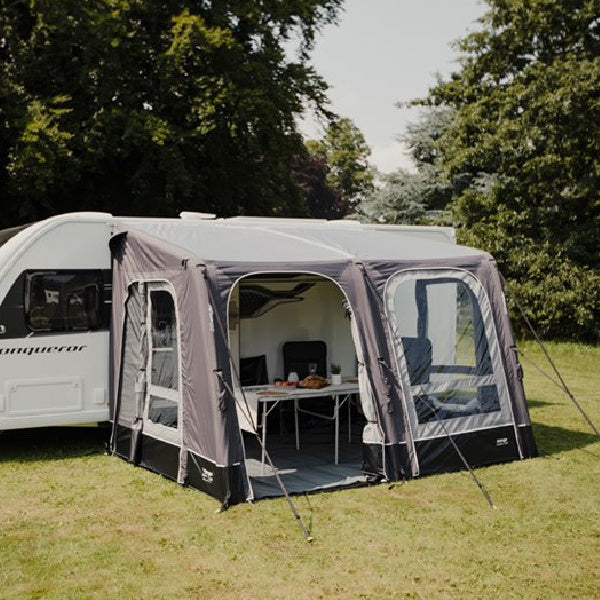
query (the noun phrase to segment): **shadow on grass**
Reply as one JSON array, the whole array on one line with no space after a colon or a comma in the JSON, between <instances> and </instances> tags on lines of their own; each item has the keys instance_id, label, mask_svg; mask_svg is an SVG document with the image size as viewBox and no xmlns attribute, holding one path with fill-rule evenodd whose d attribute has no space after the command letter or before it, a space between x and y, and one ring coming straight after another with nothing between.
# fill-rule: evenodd
<instances>
[{"instance_id":1,"label":"shadow on grass","mask_svg":"<svg viewBox=\"0 0 600 600\"><path fill-rule=\"evenodd\" d=\"M533 408L538 408L555 405L551 402L527 398L527 402L526 400L527 405L530 409Z\"/></svg>"},{"instance_id":2,"label":"shadow on grass","mask_svg":"<svg viewBox=\"0 0 600 600\"><path fill-rule=\"evenodd\" d=\"M537 445L540 456L547 456L558 453L583 448L598 441L598 439L592 432L588 433L571 430L559 427L533 423L533 432Z\"/></svg>"},{"instance_id":3,"label":"shadow on grass","mask_svg":"<svg viewBox=\"0 0 600 600\"><path fill-rule=\"evenodd\" d=\"M106 427L57 427L51 428L12 430L0 432L0 462L13 461L41 461L80 457L104 453L111 431ZM548 456L562 452L584 448L599 441L594 434L541 424L533 422L533 431L540 456Z\"/></svg>"},{"instance_id":4,"label":"shadow on grass","mask_svg":"<svg viewBox=\"0 0 600 600\"><path fill-rule=\"evenodd\" d=\"M0 462L13 461L23 461L58 460L104 453L106 444L109 438L110 430L105 427L51 427L47 428L0 431Z\"/></svg>"}]
</instances>

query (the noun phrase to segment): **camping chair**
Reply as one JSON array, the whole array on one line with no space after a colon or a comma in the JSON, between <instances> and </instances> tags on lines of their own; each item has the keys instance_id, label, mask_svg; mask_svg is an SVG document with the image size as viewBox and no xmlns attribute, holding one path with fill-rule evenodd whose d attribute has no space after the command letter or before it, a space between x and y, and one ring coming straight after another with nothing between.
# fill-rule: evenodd
<instances>
[{"instance_id":1,"label":"camping chair","mask_svg":"<svg viewBox=\"0 0 600 600\"><path fill-rule=\"evenodd\" d=\"M266 355L260 355L258 356L240 358L240 385L243 387L257 385L263 385L269 383L266 359Z\"/></svg>"},{"instance_id":2,"label":"camping chair","mask_svg":"<svg viewBox=\"0 0 600 600\"><path fill-rule=\"evenodd\" d=\"M326 343L321 340L312 340L308 341L288 341L283 344L284 377L287 378L290 372L295 371L301 380L309 375L309 364L312 363L316 364L316 374L326 378L327 374L327 352ZM304 400L304 404L308 406L308 413L317 411L320 404L319 398ZM282 414L282 431L284 423ZM282 410L287 413L287 408Z\"/></svg>"},{"instance_id":3,"label":"camping chair","mask_svg":"<svg viewBox=\"0 0 600 600\"><path fill-rule=\"evenodd\" d=\"M300 379L301 380L309 374L309 364L314 362L317 366L316 374L326 378L327 374L327 359L326 342L319 340L315 341L289 341L284 343L283 348L284 378L287 378L291 371L297 372Z\"/></svg>"},{"instance_id":4,"label":"camping chair","mask_svg":"<svg viewBox=\"0 0 600 600\"><path fill-rule=\"evenodd\" d=\"M256 356L240 358L239 367L239 382L241 387L247 387L269 384L266 358L265 354ZM261 421L261 414L262 406L248 399L248 407L250 414L246 416L245 412L238 409L238 417L241 428L252 433L255 431Z\"/></svg>"}]
</instances>

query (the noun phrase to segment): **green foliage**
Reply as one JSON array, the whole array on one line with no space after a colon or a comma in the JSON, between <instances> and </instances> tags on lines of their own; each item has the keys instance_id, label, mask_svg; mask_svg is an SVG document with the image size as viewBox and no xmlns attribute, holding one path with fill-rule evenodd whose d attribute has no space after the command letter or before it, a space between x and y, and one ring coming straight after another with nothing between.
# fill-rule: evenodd
<instances>
[{"instance_id":1,"label":"green foliage","mask_svg":"<svg viewBox=\"0 0 600 600\"><path fill-rule=\"evenodd\" d=\"M383 177L380 185L367 195L357 207L356 212L358 220L403 224L444 223L448 218L445 211L460 181L459 177L452 181L442 177L442 156L439 147L439 140L454 117L454 111L446 107L441 108L430 108L423 113L421 119L407 128L407 133L400 138L408 147L416 168L415 172L402 169Z\"/></svg>"},{"instance_id":2,"label":"green foliage","mask_svg":"<svg viewBox=\"0 0 600 600\"><path fill-rule=\"evenodd\" d=\"M600 267L600 118L600 25L596 0L572 0L561 2L546 0L486 0L491 8L481 21L482 29L467 36L458 44L464 55L461 71L432 89L426 103L433 105L450 105L458 111L440 141L445 176L453 181L458 179L467 185L454 202L454 218L463 231L458 238L493 252L511 285L531 311L532 320L548 337L599 340L600 300L597 290Z\"/></svg>"},{"instance_id":3,"label":"green foliage","mask_svg":"<svg viewBox=\"0 0 600 600\"><path fill-rule=\"evenodd\" d=\"M311 140L306 143L310 156L323 158L327 166L327 184L332 188L339 191L350 205L356 205L368 193L373 189L374 172L368 161L371 151L363 135L353 122L347 118L340 118L329 121L324 137L320 140Z\"/></svg>"},{"instance_id":4,"label":"green foliage","mask_svg":"<svg viewBox=\"0 0 600 600\"><path fill-rule=\"evenodd\" d=\"M418 175L402 170L383 177L382 186L377 188L366 197L356 208L356 216L359 220L367 222L376 222L396 224L408 224L419 223L425 218L426 208L423 202L422 188Z\"/></svg>"},{"instance_id":5,"label":"green foliage","mask_svg":"<svg viewBox=\"0 0 600 600\"><path fill-rule=\"evenodd\" d=\"M453 195L459 187L459 180L451 181L442 175L442 153L438 143L440 139L455 118L455 112L452 108L445 106L443 107L429 107L417 122L408 125L406 134L400 138L408 147L417 170L415 180L421 191L422 201L428 211L435 210L442 211L446 209Z\"/></svg>"},{"instance_id":6,"label":"green foliage","mask_svg":"<svg viewBox=\"0 0 600 600\"><path fill-rule=\"evenodd\" d=\"M343 197L340 191L331 187L327 181L327 165L324 157L305 154L296 158L293 168L293 178L302 193L306 213L314 218L331 220L336 219L341 219L348 213L349 204Z\"/></svg>"},{"instance_id":7,"label":"green foliage","mask_svg":"<svg viewBox=\"0 0 600 600\"><path fill-rule=\"evenodd\" d=\"M259 4L250 0L225 0L218 2L170 0L37 0L33 2L11 2L0 5L0 194L3 204L0 227L40 218L55 213L81 209L126 213L174 215L182 209L215 212L219 214L304 214L301 197L291 177L292 160L304 149L293 118L309 102L319 109L324 105L326 84L306 62L316 31L336 19L342 0L266 0ZM299 42L298 58L287 59L285 50L292 39Z\"/></svg>"}]
</instances>

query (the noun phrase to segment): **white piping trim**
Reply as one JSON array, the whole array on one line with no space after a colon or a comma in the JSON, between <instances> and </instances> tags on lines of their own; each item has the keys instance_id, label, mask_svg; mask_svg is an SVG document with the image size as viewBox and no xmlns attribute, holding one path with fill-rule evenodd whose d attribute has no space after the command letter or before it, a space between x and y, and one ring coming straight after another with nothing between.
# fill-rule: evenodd
<instances>
[{"instance_id":1,"label":"white piping trim","mask_svg":"<svg viewBox=\"0 0 600 600\"><path fill-rule=\"evenodd\" d=\"M436 383L435 382L410 387L412 396L419 395L442 393L456 389L470 388L497 385L496 378L494 374L483 376L469 377Z\"/></svg>"},{"instance_id":2,"label":"white piping trim","mask_svg":"<svg viewBox=\"0 0 600 600\"><path fill-rule=\"evenodd\" d=\"M223 468L226 469L232 467L237 467L241 466L241 462L232 463L234 464L228 465L220 464L209 458L204 456L196 451L192 450L188 448L187 451L192 454L199 458L203 459L219 468Z\"/></svg>"},{"instance_id":3,"label":"white piping trim","mask_svg":"<svg viewBox=\"0 0 600 600\"><path fill-rule=\"evenodd\" d=\"M462 431L452 433L449 435L456 436L460 436L460 435L476 433L482 431L502 428L511 427L510 422L509 424L499 425L498 424L481 427L473 428ZM448 433L442 433L439 435L430 435L418 438L416 441L424 441L448 437ZM518 439L515 435L515 444Z\"/></svg>"},{"instance_id":4,"label":"white piping trim","mask_svg":"<svg viewBox=\"0 0 600 600\"><path fill-rule=\"evenodd\" d=\"M356 259L356 256L350 253L330 245L300 236L281 231L261 227L256 230L262 231L303 242L316 247L330 250L348 259Z\"/></svg>"}]
</instances>

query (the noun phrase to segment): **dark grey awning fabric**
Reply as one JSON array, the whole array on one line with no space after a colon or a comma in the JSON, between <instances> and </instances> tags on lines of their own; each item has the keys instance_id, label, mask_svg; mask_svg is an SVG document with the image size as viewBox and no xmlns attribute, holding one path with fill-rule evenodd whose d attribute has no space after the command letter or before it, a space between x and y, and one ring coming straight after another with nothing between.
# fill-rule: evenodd
<instances>
[{"instance_id":1,"label":"dark grey awning fabric","mask_svg":"<svg viewBox=\"0 0 600 600\"><path fill-rule=\"evenodd\" d=\"M302 232L308 242L289 237L286 251L269 250L268 238L281 240L279 233L265 232L257 228L211 227L204 223L194 232L187 227L184 235L176 237L172 226L162 225L152 232L178 241L176 245L132 228L117 234L112 241L114 277L114 390L119 390L121 366L121 342L128 288L135 281L166 280L175 288L181 325L183 392L183 446L221 466L243 464L243 450L234 402L227 389L232 382L227 344L228 300L232 289L238 280L252 274L294 272L311 273L331 279L341 288L350 303L370 385L374 393L378 420L386 444L405 444L409 450L406 464L393 466L396 471L411 475L418 472L405 404L410 394L404 394L398 373L394 345L382 300L386 284L392 275L407 269L461 269L471 273L480 280L489 298L498 333L517 426L530 424L512 347L513 340L496 266L490 254L449 244L431 243L393 243L393 236L384 235L384 249L376 250L376 237L381 233L373 231L356 246L357 254L346 251L352 240L349 230L334 238L339 242L337 248L327 241L326 232ZM226 260L240 252L227 246L235 233L240 237L234 243L239 250L248 241L246 260ZM210 256L197 255L206 234L209 238ZM219 234L223 241L223 258L219 258L215 249ZM117 404L118 394L113 390L113 405ZM376 259L387 252L393 258ZM407 259L401 259L402 249L406 250Z\"/></svg>"},{"instance_id":2,"label":"dark grey awning fabric","mask_svg":"<svg viewBox=\"0 0 600 600\"><path fill-rule=\"evenodd\" d=\"M119 233L112 238L114 292L113 313L113 407L119 407L119 402L132 403L132 398L126 395L122 383L135 379L134 375L127 371L128 364L122 364L122 348L128 289L137 282L167 281L174 287L179 323L181 358L181 401L182 409L181 442L183 464L189 450L220 467L243 463L243 447L233 398L223 390L218 373L222 359L217 355L211 305L209 301L203 265L187 253L167 243L142 233L130 231ZM123 409L123 414L131 414L131 409ZM180 470L186 467L182 464Z\"/></svg>"}]
</instances>

